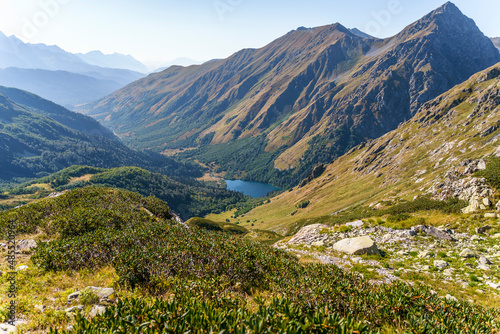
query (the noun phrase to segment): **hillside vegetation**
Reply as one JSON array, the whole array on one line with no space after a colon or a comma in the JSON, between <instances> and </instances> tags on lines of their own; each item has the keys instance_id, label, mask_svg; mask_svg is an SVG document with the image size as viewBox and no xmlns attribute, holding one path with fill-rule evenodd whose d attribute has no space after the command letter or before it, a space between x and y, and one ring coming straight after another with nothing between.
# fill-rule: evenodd
<instances>
[{"instance_id":1,"label":"hillside vegetation","mask_svg":"<svg viewBox=\"0 0 500 334\"><path fill-rule=\"evenodd\" d=\"M167 173L171 176L198 177L203 174L201 168L192 164L180 163L156 153L135 151L126 146L108 130L91 118L70 111L64 108L30 93L0 86L0 185L15 182L29 178L41 177L73 165L84 164L100 167L114 167L132 165Z\"/></svg>"},{"instance_id":2,"label":"hillside vegetation","mask_svg":"<svg viewBox=\"0 0 500 334\"><path fill-rule=\"evenodd\" d=\"M347 272L335 266L301 263L296 257L281 250L222 233L187 227L169 220L169 208L164 202L124 191L93 187L73 190L63 195L0 214L0 227L11 221L17 222L18 233L34 233L39 243L32 251L30 269L20 272L19 281L23 298L19 310L31 321L24 325L25 329L47 330L51 333L91 333L114 332L126 333L191 332L207 333L224 331L238 333L286 332L291 333L370 333L385 332L448 333L463 330L476 333L499 331L499 311L470 304L440 298L424 286L399 283L391 285L373 285L357 274ZM102 274L115 281L117 295L107 302L106 312L91 319L84 317L95 302L90 296L81 295L86 304L73 318L52 308L60 303L66 304L67 297L73 290L67 288L52 305L49 298L68 277L73 277L73 287L91 271L95 280L102 280ZM48 303L48 308L37 315L34 303ZM45 281L50 276L59 277L57 281ZM70 323L71 329L60 329Z\"/></svg>"},{"instance_id":3,"label":"hillside vegetation","mask_svg":"<svg viewBox=\"0 0 500 334\"><path fill-rule=\"evenodd\" d=\"M181 180L176 180L162 174L150 172L137 167L122 167L110 169L82 166L73 166L41 179L35 180L0 193L0 209L5 209L28 203L47 196L52 193L90 186L109 187L132 191L145 196L153 196L169 203L171 209L183 219L188 219L195 216L203 216L210 213L219 213L241 205L249 199L240 193L233 192L225 189L225 187L215 183L210 184L185 178Z\"/></svg>"}]
</instances>

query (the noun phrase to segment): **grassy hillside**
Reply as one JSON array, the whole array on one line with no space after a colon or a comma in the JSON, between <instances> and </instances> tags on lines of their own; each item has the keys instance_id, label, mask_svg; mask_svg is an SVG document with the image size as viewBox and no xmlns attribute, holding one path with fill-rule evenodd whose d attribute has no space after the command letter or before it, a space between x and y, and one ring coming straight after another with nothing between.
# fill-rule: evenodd
<instances>
[{"instance_id":1,"label":"grassy hillside","mask_svg":"<svg viewBox=\"0 0 500 334\"><path fill-rule=\"evenodd\" d=\"M109 187L132 191L145 196L154 196L170 204L171 209L183 219L188 219L195 216L203 216L210 213L218 213L239 205L248 200L242 194L226 190L224 186L215 183L211 184L188 179L176 180L158 173L154 173L135 167L123 167L110 169L82 166L73 166L41 179L35 180L0 193L0 209L5 209L28 203L47 196L51 193L90 186Z\"/></svg>"},{"instance_id":2,"label":"grassy hillside","mask_svg":"<svg viewBox=\"0 0 500 334\"><path fill-rule=\"evenodd\" d=\"M170 221L168 206L161 201L124 191L102 188L86 188L73 190L63 195L0 214L0 227L11 221L17 222L17 232L37 240L37 247L20 255L20 262L29 266L18 274L19 295L18 312L28 320L22 331L47 331L51 333L98 333L116 331L127 333L191 332L276 333L448 333L462 330L479 333L499 331L499 310L485 308L462 301L453 301L438 297L425 286L400 283L389 285L371 284L357 274L344 271L336 266L302 263L294 256L283 251L226 234L186 227ZM68 295L89 285L114 286L114 294L104 301L89 291L68 303ZM92 319L86 316L95 304L105 305L106 311ZM5 321L7 301L2 300L0 307L0 321ZM72 315L63 309L80 304L82 310ZM0 284L6 284L6 277L1 276ZM0 270L5 270L3 261Z\"/></svg>"},{"instance_id":3,"label":"grassy hillside","mask_svg":"<svg viewBox=\"0 0 500 334\"><path fill-rule=\"evenodd\" d=\"M431 195L433 187L444 180L447 172L456 168L464 161L469 160L498 155L498 139L500 116L497 97L500 78L500 63L473 76L468 80L435 99L425 104L413 118L396 129L378 139L365 143L328 165L323 174L303 187L296 187L271 199L269 203L258 207L245 215L244 221L249 220L255 223L256 228L271 229L281 234L286 233L287 228L298 221L324 217L324 221L334 220L336 212L359 206L373 206L379 203L403 200L411 200L416 196L424 194ZM234 223L233 213L227 213L220 216L209 216L210 219L218 220L229 219ZM297 204L309 200L309 204L306 208L298 209Z\"/></svg>"}]
</instances>

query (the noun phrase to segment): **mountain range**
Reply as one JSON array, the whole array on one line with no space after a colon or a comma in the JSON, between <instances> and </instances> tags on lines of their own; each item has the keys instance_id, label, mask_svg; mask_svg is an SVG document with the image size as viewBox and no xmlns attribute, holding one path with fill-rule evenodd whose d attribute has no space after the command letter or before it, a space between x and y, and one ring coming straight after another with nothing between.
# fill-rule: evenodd
<instances>
[{"instance_id":1,"label":"mountain range","mask_svg":"<svg viewBox=\"0 0 500 334\"><path fill-rule=\"evenodd\" d=\"M30 178L43 176L73 165L83 164L98 167L138 166L158 171L168 172L171 177L179 176L188 177L201 175L201 169L176 162L171 159L157 154L132 150L126 146L109 130L90 117L73 112L31 93L12 88L0 87L0 182L8 182L13 181L17 178Z\"/></svg>"},{"instance_id":2,"label":"mountain range","mask_svg":"<svg viewBox=\"0 0 500 334\"><path fill-rule=\"evenodd\" d=\"M383 39L371 38L337 24L313 28L300 27L260 49L244 49L228 58L186 68L174 66L162 72L149 75L102 99L77 109L81 112L94 117L113 130L128 144L136 148L151 148L157 151L182 148L190 150L179 157L217 166L217 171L226 171L226 176L266 182L284 188L297 184L319 163L328 163L363 141L381 136L412 117L423 104L465 80L471 75L500 61L500 53L478 27L453 4L448 2L391 38Z\"/></svg>"},{"instance_id":3,"label":"mountain range","mask_svg":"<svg viewBox=\"0 0 500 334\"><path fill-rule=\"evenodd\" d=\"M98 52L93 52L83 55L78 55L67 52L56 46L48 46L44 44L31 44L23 42L15 36L8 37L0 32L0 85L9 86L33 92L55 102L69 107L86 102L92 101L107 95L144 76L142 73L129 68L138 69L145 72L146 67L130 56L118 55L104 55ZM108 67L112 63L116 64Z\"/></svg>"},{"instance_id":4,"label":"mountain range","mask_svg":"<svg viewBox=\"0 0 500 334\"><path fill-rule=\"evenodd\" d=\"M475 170L472 161L500 155L499 143L500 123L500 62L492 67L473 75L469 79L423 105L412 118L395 129L377 139L371 140L356 147L346 154L325 167L310 180L274 198L267 204L256 208L244 217L249 220L258 219L263 224L256 224L256 228L268 228L280 232L297 221L324 216L330 217L340 210L360 206L372 207L379 203L397 202L399 200L411 200L417 196L432 196L442 200L465 194L464 201L472 199L474 192L483 186L473 183L469 178ZM297 204L305 201L309 203L306 209L297 211ZM448 187L454 191L445 191ZM464 172L467 168L471 172Z\"/></svg>"}]
</instances>

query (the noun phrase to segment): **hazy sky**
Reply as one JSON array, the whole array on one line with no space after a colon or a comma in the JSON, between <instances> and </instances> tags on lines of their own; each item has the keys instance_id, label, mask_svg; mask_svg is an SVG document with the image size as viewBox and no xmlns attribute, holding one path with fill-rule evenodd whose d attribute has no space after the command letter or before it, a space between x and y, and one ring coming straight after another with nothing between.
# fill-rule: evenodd
<instances>
[{"instance_id":1,"label":"hazy sky","mask_svg":"<svg viewBox=\"0 0 500 334\"><path fill-rule=\"evenodd\" d=\"M395 34L407 25L446 2L442 0L307 0L95 0L0 0L0 30L8 35L14 34L25 42L57 45L70 52L86 52L99 49L105 53L117 52L132 55L142 61L165 61L180 57L202 60L226 57L243 48L261 47L287 32L300 26L312 27L339 22L349 28L356 27L378 37L387 37ZM485 34L491 37L500 36L500 0L455 0L455 4L468 16L472 18Z\"/></svg>"}]
</instances>

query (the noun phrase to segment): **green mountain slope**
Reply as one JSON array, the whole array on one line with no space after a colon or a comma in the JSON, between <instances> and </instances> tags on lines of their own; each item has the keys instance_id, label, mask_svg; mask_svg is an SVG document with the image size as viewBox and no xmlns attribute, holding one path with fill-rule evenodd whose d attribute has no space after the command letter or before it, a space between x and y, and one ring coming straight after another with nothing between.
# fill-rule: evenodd
<instances>
[{"instance_id":1,"label":"green mountain slope","mask_svg":"<svg viewBox=\"0 0 500 334\"><path fill-rule=\"evenodd\" d=\"M146 147L158 150L182 148L199 148L181 155L185 158L197 159L206 164L213 162L229 175L253 180L270 182L282 188L298 183L317 163L327 163L364 140L377 137L397 127L401 122L411 118L422 104L465 80L471 75L500 61L500 54L489 39L483 35L472 20L464 16L455 5L448 3L407 27L398 35L384 40L363 38L339 24L309 29L303 28L292 31L262 48L243 50L228 58L186 68L174 67L160 73L150 75L101 100L83 107L80 111L95 117L114 130L126 142L139 148Z\"/></svg>"},{"instance_id":2,"label":"green mountain slope","mask_svg":"<svg viewBox=\"0 0 500 334\"><path fill-rule=\"evenodd\" d=\"M26 92L4 88L0 90L6 93L21 104L16 103L0 92L0 181L11 181L16 178L29 178L43 176L75 164L85 164L100 167L113 167L131 165L135 165L162 171L168 171L173 176L200 176L200 169L177 163L171 159L152 153L135 151L127 147L117 139L114 135L90 118L76 114Z\"/></svg>"},{"instance_id":3,"label":"green mountain slope","mask_svg":"<svg viewBox=\"0 0 500 334\"><path fill-rule=\"evenodd\" d=\"M256 228L268 228L281 232L298 221L321 217L326 221L335 220L335 212L355 206L372 206L381 203L402 200L412 200L415 196L426 195L441 199L452 197L458 197L465 200L473 199L474 193L480 191L464 182L462 186L459 180L466 180L476 168L471 162L475 159L485 159L487 164L491 157L500 155L499 145L500 117L500 63L476 74L463 83L423 105L413 118L380 138L362 144L326 167L324 172L302 187L295 188L272 199L270 203L259 207L245 215L245 219L261 221ZM477 196L487 198L491 201L497 200L488 192ZM306 208L297 210L297 204L308 201ZM488 189L479 182L479 189Z\"/></svg>"}]
</instances>

